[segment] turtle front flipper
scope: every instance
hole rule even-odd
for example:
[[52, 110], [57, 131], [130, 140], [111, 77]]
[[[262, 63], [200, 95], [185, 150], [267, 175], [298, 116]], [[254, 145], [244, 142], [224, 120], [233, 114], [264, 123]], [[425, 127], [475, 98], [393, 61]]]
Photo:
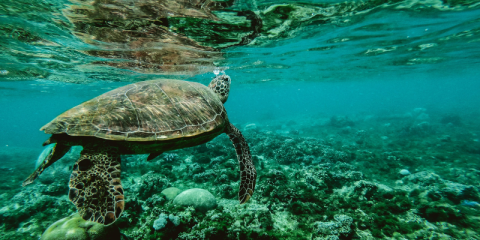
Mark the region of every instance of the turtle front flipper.
[[240, 168], [240, 186], [238, 196], [240, 204], [247, 202], [253, 194], [255, 188], [256, 178], [256, 170], [254, 166], [251, 158], [251, 154], [247, 143], [245, 139], [239, 130], [231, 123], [227, 123], [226, 132], [233, 144], [235, 148]]
[[69, 184], [69, 200], [75, 204], [80, 215], [86, 220], [108, 225], [116, 221], [120, 216], [124, 209], [124, 194], [120, 179], [121, 171], [121, 160], [117, 148], [111, 147], [99, 147], [85, 146], [80, 157], [74, 165]]
[[71, 147], [61, 144], [57, 143], [53, 143], [51, 144], [50, 144], [43, 150], [38, 159], [37, 162], [36, 170], [22, 183], [22, 186], [25, 186], [31, 184], [34, 180], [38, 178], [41, 173], [48, 167], [61, 158], [69, 151]]

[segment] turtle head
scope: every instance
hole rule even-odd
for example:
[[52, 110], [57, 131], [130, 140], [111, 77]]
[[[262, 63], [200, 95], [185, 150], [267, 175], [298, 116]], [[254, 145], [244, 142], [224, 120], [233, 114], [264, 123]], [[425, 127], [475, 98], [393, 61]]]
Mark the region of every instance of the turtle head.
[[222, 102], [223, 104], [227, 101], [229, 94], [231, 79], [228, 75], [224, 74], [220, 74], [222, 75], [217, 75], [210, 83], [208, 87], [214, 92], [216, 93]]

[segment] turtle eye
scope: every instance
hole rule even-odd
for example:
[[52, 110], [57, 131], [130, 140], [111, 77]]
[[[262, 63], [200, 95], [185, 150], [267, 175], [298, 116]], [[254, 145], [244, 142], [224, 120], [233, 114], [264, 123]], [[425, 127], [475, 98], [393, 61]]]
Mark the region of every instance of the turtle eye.
[[231, 80], [229, 76], [228, 75], [224, 75], [223, 80], [228, 83], [230, 83]]

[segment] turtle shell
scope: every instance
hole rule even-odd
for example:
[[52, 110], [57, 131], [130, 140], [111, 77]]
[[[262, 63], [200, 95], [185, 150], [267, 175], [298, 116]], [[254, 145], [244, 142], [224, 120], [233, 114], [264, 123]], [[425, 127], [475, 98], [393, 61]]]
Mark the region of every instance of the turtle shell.
[[144, 141], [169, 140], [177, 138], [190, 137], [216, 130], [225, 126], [227, 116], [223, 104], [215, 93], [207, 87], [199, 83], [176, 80], [162, 79], [136, 83], [118, 88], [83, 103], [63, 113], [40, 129], [48, 134], [58, 134], [65, 133], [71, 136], [92, 136], [109, 140]]

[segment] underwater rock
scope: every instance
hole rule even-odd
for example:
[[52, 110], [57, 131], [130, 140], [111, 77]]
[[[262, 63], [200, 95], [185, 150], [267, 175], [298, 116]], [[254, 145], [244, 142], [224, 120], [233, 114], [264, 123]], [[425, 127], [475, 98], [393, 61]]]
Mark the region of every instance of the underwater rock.
[[437, 139], [443, 142], [451, 142], [452, 140], [451, 136], [449, 135], [443, 135], [441, 136]]
[[351, 227], [353, 220], [350, 216], [339, 214], [334, 216], [334, 221], [324, 222], [315, 222], [313, 227], [315, 235], [319, 235], [323, 238], [318, 239], [339, 239], [339, 236], [344, 237], [348, 236], [352, 230]]
[[339, 132], [342, 134], [348, 134], [352, 132], [352, 128], [351, 126], [348, 126], [341, 128]]
[[67, 196], [62, 196], [60, 197], [43, 194], [40, 192], [49, 192], [48, 186], [42, 184], [38, 184], [33, 188], [26, 188], [8, 200], [0, 195], [5, 200], [3, 204], [0, 205], [0, 225], [2, 225], [8, 229], [10, 228], [15, 229], [19, 227], [25, 219], [39, 217], [47, 215], [54, 215], [58, 212], [73, 212], [74, 206], [69, 201]]
[[197, 154], [199, 155], [195, 155], [192, 159], [192, 163], [193, 162], [201, 164], [207, 164], [211, 162], [211, 161], [210, 157], [206, 154]]
[[235, 197], [234, 187], [228, 184], [223, 184], [217, 187], [218, 190], [216, 191], [222, 196], [220, 197], [225, 198], [230, 199]]
[[68, 185], [67, 185], [60, 183], [50, 183], [52, 184], [42, 185], [38, 185], [42, 187], [39, 187], [38, 191], [45, 195], [56, 196], [62, 196], [66, 193], [64, 192], [68, 192]]
[[171, 188], [164, 189], [161, 193], [161, 195], [166, 196], [164, 197], [168, 200], [173, 200], [176, 196], [182, 192], [181, 190], [175, 187], [169, 187]]
[[160, 190], [169, 187], [171, 183], [167, 177], [161, 174], [154, 173], [152, 170], [141, 177], [141, 179], [138, 184], [134, 185], [132, 189], [137, 195], [140, 199], [146, 199], [156, 193], [160, 192]]
[[285, 125], [291, 127], [297, 125], [299, 124], [297, 122], [293, 120], [289, 120]]
[[200, 154], [209, 153], [210, 151], [210, 150], [207, 146], [207, 144], [202, 144], [200, 145], [199, 145], [195, 147], [194, 148], [198, 154]]
[[250, 123], [252, 124], [247, 124], [244, 128], [245, 131], [251, 130], [255, 130], [257, 129], [257, 125], [254, 123]]
[[281, 212], [276, 212], [274, 216], [272, 216], [273, 226], [273, 228], [279, 231], [291, 231], [295, 230], [298, 226], [298, 221], [288, 212], [285, 211]]
[[438, 183], [443, 183], [443, 179], [438, 175], [432, 172], [427, 171], [424, 171], [413, 174], [407, 176], [402, 179], [404, 183], [412, 183], [417, 184], [423, 186], [434, 185]]
[[193, 163], [189, 165], [188, 166], [188, 175], [191, 176], [195, 174], [197, 174], [203, 172], [204, 172], [204, 168], [199, 164], [197, 163]]
[[298, 130], [291, 130], [288, 132], [292, 135], [300, 135], [300, 131]]
[[288, 165], [296, 163], [298, 164], [305, 163], [309, 164], [313, 158], [321, 157], [323, 159], [334, 162], [339, 161], [347, 161], [349, 157], [348, 154], [342, 151], [338, 151], [330, 146], [323, 144], [323, 142], [316, 139], [306, 138], [299, 138], [287, 137], [281, 142], [277, 139], [275, 140], [265, 141], [264, 145], [262, 150], [267, 157], [272, 157], [279, 163], [283, 165]]
[[192, 206], [198, 211], [205, 212], [209, 210], [215, 209], [217, 206], [217, 202], [215, 198], [209, 191], [202, 189], [196, 188], [186, 190], [178, 195], [173, 202], [175, 205], [188, 206]]
[[424, 113], [421, 113], [416, 119], [416, 120], [423, 121], [428, 120], [430, 118], [428, 114]]
[[54, 223], [48, 228], [45, 231], [39, 240], [60, 240], [58, 239], [67, 240], [102, 240], [106, 239], [113, 240], [117, 239], [120, 240], [121, 236], [120, 232], [117, 226], [113, 225], [105, 226], [102, 224], [90, 221], [86, 221], [77, 213], [76, 213], [68, 217], [62, 219]]
[[141, 207], [144, 211], [148, 211], [153, 208], [160, 206], [165, 200], [163, 197], [158, 194], [155, 194], [153, 195], [144, 201]]
[[435, 133], [434, 132], [434, 129], [430, 123], [426, 121], [425, 121], [409, 126], [404, 129], [404, 134], [408, 135], [417, 136], [424, 136]]
[[352, 171], [356, 169], [355, 168], [355, 167], [349, 164], [341, 162], [339, 162], [335, 164], [323, 164], [319, 165], [322, 166], [326, 168], [330, 168], [328, 172], [331, 179], [330, 182], [331, 185], [335, 185], [340, 186], [344, 185], [348, 183], [359, 181], [364, 179], [363, 173], [358, 171]]
[[476, 188], [472, 186], [462, 184], [448, 181], [445, 181], [443, 185], [444, 187], [440, 189], [441, 194], [456, 204], [460, 203], [461, 201], [465, 199], [472, 200], [480, 200], [480, 195]]
[[287, 165], [293, 163], [300, 162], [299, 158], [303, 158], [304, 154], [301, 150], [300, 148], [296, 147], [296, 142], [292, 139], [287, 139], [280, 147], [273, 150], [275, 157], [278, 163]]
[[421, 204], [418, 208], [419, 215], [424, 218], [430, 222], [448, 222], [456, 225], [459, 224], [465, 224], [467, 218], [465, 213], [458, 210], [451, 206], [447, 204], [442, 204], [431, 203], [427, 204]]
[[460, 126], [462, 125], [462, 121], [460, 116], [456, 114], [448, 114], [444, 116], [443, 116], [440, 121], [443, 124], [450, 124], [454, 126]]
[[379, 188], [378, 184], [371, 182], [363, 180], [361, 180], [356, 182], [353, 185], [353, 190], [354, 191], [349, 194], [351, 196], [355, 196], [356, 199], [363, 200], [367, 200], [371, 199], [373, 195], [377, 192]]
[[410, 116], [416, 119], [422, 120], [420, 119], [426, 119], [425, 116], [425, 115], [428, 116], [427, 112], [426, 114], [427, 109], [423, 108], [416, 108], [412, 110], [413, 111], [406, 114]]
[[213, 170], [209, 169], [205, 171], [200, 173], [196, 174], [193, 175], [193, 180], [197, 183], [204, 183], [214, 179], [217, 175]]
[[330, 125], [334, 127], [341, 128], [348, 127], [346, 126], [352, 127], [356, 124], [346, 116], [334, 116], [330, 118]]

